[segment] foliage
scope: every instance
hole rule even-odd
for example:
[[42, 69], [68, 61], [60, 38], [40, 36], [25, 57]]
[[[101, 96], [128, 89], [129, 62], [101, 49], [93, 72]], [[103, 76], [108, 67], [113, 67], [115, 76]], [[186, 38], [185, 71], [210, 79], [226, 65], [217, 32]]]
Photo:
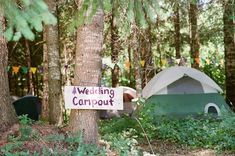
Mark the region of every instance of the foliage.
[[120, 133], [107, 133], [106, 135], [102, 136], [103, 139], [107, 141], [111, 145], [111, 149], [118, 152], [118, 155], [122, 156], [135, 155], [139, 155], [139, 151], [137, 146], [138, 144], [137, 140], [136, 139], [137, 136], [133, 136], [133, 131], [136, 131], [133, 129], [129, 129], [128, 131], [124, 131]]
[[2, 0], [0, 2], [0, 9], [4, 11], [4, 16], [6, 17], [7, 23], [7, 28], [5, 32], [4, 31], [4, 36], [9, 40], [18, 41], [22, 36], [23, 35], [26, 39], [33, 40], [34, 40], [34, 33], [32, 29], [33, 29], [39, 32], [43, 30], [43, 23], [46, 24], [56, 24], [57, 20], [49, 11], [47, 6], [43, 0], [22, 0], [18, 1], [12, 0], [8, 1]]
[[[90, 22], [98, 7], [101, 6], [110, 11], [113, 3], [117, 4], [118, 5], [114, 7], [120, 7], [126, 14], [126, 18], [129, 23], [133, 23], [134, 22], [140, 27], [146, 28], [148, 25], [148, 21], [155, 22], [157, 17], [157, 13], [160, 8], [158, 3], [154, 0], [148, 1], [144, 1], [138, 0], [134, 1], [130, 0], [126, 1], [120, 0], [122, 1], [110, 0], [112, 1], [105, 0], [104, 2], [99, 0], [87, 0], [82, 3], [83, 4], [78, 4], [78, 8], [79, 8], [78, 12], [75, 13], [74, 19], [70, 26], [71, 30], [73, 30], [73, 28], [78, 27], [85, 23]], [[119, 13], [121, 12], [117, 12], [115, 13], [118, 18]]]
[[84, 0], [86, 1], [82, 1], [82, 3], [80, 3], [76, 4], [78, 8], [79, 9], [75, 11], [72, 17], [73, 20], [72, 21], [69, 25], [68, 28], [69, 32], [73, 32], [78, 27], [82, 26], [83, 24], [87, 24], [91, 22], [98, 8], [102, 7], [102, 1], [98, 0]]
[[[101, 126], [100, 131], [103, 136], [104, 135], [107, 133], [120, 133], [129, 129], [135, 127], [136, 123], [134, 119], [126, 116], [122, 118], [116, 118], [106, 121], [101, 121], [100, 124], [100, 128]], [[112, 129], [109, 128], [112, 127]]]
[[[234, 115], [229, 116], [219, 119], [212, 118], [212, 117], [196, 119], [192, 118], [178, 119], [164, 117], [154, 118], [150, 115], [152, 110], [151, 106], [144, 106], [141, 110], [139, 114], [139, 119], [150, 140], [158, 139], [159, 140], [169, 141], [178, 145], [185, 145], [190, 148], [207, 148], [214, 149], [218, 151], [230, 150], [233, 151], [235, 150], [235, 119]], [[130, 133], [129, 138], [136, 138], [137, 142], [141, 142], [145, 139], [144, 135], [143, 130], [140, 129], [138, 124], [133, 119], [129, 118], [119, 118], [121, 119], [116, 119], [102, 123], [101, 131], [104, 136], [113, 136], [109, 138], [106, 137], [107, 140], [112, 139], [112, 137], [119, 135], [118, 139], [122, 138], [119, 136], [126, 133]], [[114, 142], [118, 140], [113, 139]], [[122, 123], [124, 125], [118, 125]], [[112, 129], [109, 128], [112, 127]]]
[[31, 138], [32, 138], [33, 135], [31, 125], [32, 125], [32, 121], [31, 119], [26, 116], [28, 115], [23, 115], [18, 117], [19, 119], [20, 126], [19, 130], [21, 135], [20, 136], [19, 140], [23, 141], [28, 140]]
[[208, 75], [211, 78], [222, 88], [223, 88], [224, 91], [225, 89], [225, 70], [224, 66], [220, 66], [222, 65], [217, 63], [212, 63], [210, 64], [205, 64], [202, 69], [204, 73]]
[[23, 126], [31, 125], [32, 124], [32, 120], [31, 119], [26, 116], [28, 115], [22, 115], [18, 117], [19, 119], [19, 123]]
[[[30, 138], [32, 137], [31, 133], [29, 133], [24, 130], [20, 130], [22, 134], [24, 138], [20, 137], [16, 138], [13, 139], [13, 137], [9, 139], [8, 143], [0, 148], [0, 155], [13, 156], [20, 156], [27, 155], [25, 156], [32, 155], [37, 156], [41, 155], [44, 156], [53, 155], [51, 156], [63, 155], [74, 156], [72, 155], [83, 156], [85, 155], [90, 156], [96, 155], [98, 156], [102, 156], [106, 155], [105, 153], [105, 149], [101, 147], [102, 148], [95, 146], [97, 145], [84, 144], [82, 139], [82, 135], [79, 135], [81, 134], [70, 136], [72, 135], [56, 134], [45, 136], [38, 136], [38, 142], [40, 142], [34, 145], [38, 146], [36, 145], [38, 144], [40, 150], [34, 151], [30, 151], [33, 149], [28, 149], [24, 147], [30, 140], [34, 139], [36, 138]], [[24, 121], [28, 121], [28, 119], [24, 117], [23, 117], [23, 121], [20, 126], [29, 126], [27, 122]], [[32, 127], [28, 127], [28, 128], [32, 130]], [[41, 146], [40, 143], [44, 143]]]
[[[95, 145], [91, 144], [84, 144], [82, 139], [82, 135], [80, 134], [79, 134], [72, 136], [68, 135], [66, 138], [64, 135], [60, 134], [61, 135], [50, 135], [46, 137], [46, 140], [50, 142], [54, 142], [55, 144], [59, 144], [63, 143], [67, 144], [67, 151], [61, 150], [54, 150], [54, 152], [47, 148], [44, 148], [43, 153], [43, 155], [76, 155], [81, 156], [85, 155], [92, 156], [94, 155], [101, 156], [105, 155], [105, 150], [101, 148], [99, 148]], [[64, 147], [62, 148], [66, 148], [66, 147]]]

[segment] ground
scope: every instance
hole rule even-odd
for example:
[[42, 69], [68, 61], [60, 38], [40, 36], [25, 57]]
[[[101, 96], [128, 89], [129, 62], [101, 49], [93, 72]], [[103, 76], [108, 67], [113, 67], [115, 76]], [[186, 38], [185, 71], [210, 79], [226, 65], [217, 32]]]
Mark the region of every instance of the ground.
[[[18, 151], [23, 150], [27, 151], [28, 150], [32, 153], [36, 151], [39, 152], [41, 151], [43, 147], [48, 147], [46, 148], [53, 150], [54, 146], [56, 145], [52, 142], [48, 142], [47, 140], [43, 139], [46, 136], [57, 134], [61, 134], [66, 135], [66, 128], [60, 128], [47, 124], [43, 123], [37, 123], [32, 125], [32, 133], [37, 132], [37, 139], [30, 139], [30, 138], [23, 142], [23, 146], [22, 146], [17, 149]], [[230, 156], [235, 155], [235, 153], [228, 152], [226, 153], [216, 153], [215, 151], [207, 149], [194, 149], [189, 150], [187, 147], [179, 146], [175, 144], [165, 141], [155, 140], [151, 142], [152, 150], [154, 151], [155, 155], [174, 156], [208, 156], [225, 155]], [[6, 127], [3, 133], [3, 128], [0, 129], [0, 148], [5, 146], [5, 145], [9, 143], [9, 136], [14, 136], [15, 138], [20, 137], [21, 137], [20, 130], [19, 132], [20, 127], [18, 123], [7, 129], [6, 131]], [[144, 153], [152, 153], [150, 149], [151, 149], [149, 145], [141, 142], [140, 147], [143, 151], [147, 151]], [[57, 150], [65, 151], [69, 148], [67, 144], [62, 142], [58, 145], [58, 141], [57, 144]], [[110, 156], [117, 156], [116, 152], [109, 151], [108, 154]], [[0, 155], [2, 154], [0, 151]]]

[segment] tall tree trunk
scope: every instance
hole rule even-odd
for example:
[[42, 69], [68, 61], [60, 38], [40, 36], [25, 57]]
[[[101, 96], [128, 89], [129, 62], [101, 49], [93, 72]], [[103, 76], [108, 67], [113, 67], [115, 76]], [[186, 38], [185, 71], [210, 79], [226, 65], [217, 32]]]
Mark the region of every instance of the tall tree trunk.
[[197, 23], [198, 13], [198, 7], [197, 0], [192, 0], [194, 1], [190, 2], [189, 11], [190, 28], [190, 52], [192, 61], [191, 66], [194, 68], [199, 69], [199, 51], [200, 47], [199, 42], [199, 36]]
[[[135, 88], [135, 82], [134, 82], [132, 77], [133, 75], [133, 66], [131, 65], [132, 63], [132, 51], [131, 46], [132, 46], [129, 42], [128, 47], [128, 62], [130, 63], [129, 68], [128, 78], [129, 80], [129, 87], [134, 88]], [[128, 40], [130, 40], [129, 38]]]
[[[17, 122], [16, 114], [13, 105], [11, 104], [10, 97], [9, 87], [8, 80], [7, 68], [8, 58], [8, 51], [6, 42], [5, 38], [4, 38], [1, 33], [0, 38], [0, 78], [1, 76], [0, 83], [0, 91], [1, 89], [0, 96], [1, 101], [0, 104], [0, 123], [1, 127], [10, 126], [11, 125]], [[0, 10], [0, 15], [1, 29], [3, 29], [4, 31], [5, 25], [5, 21], [3, 16], [1, 12], [2, 12], [1, 7]], [[0, 130], [1, 132], [1, 128], [0, 127]]]
[[117, 3], [118, 2], [117, 0], [113, 0], [112, 4], [112, 8], [111, 23], [111, 54], [112, 52], [111, 57], [112, 63], [114, 64], [114, 68], [112, 70], [112, 87], [116, 87], [119, 86], [119, 79], [120, 69], [117, 63], [118, 63], [119, 48], [117, 47], [119, 46], [118, 39], [119, 39], [118, 35], [117, 20], [116, 21]]
[[43, 35], [43, 39], [45, 43], [43, 45], [43, 91], [42, 104], [41, 119], [45, 121], [49, 121], [49, 101], [48, 103], [49, 96], [48, 79], [48, 52], [46, 42], [46, 29], [44, 29]]
[[[98, 8], [97, 11], [93, 17], [92, 22], [85, 24], [77, 29], [76, 57], [75, 64], [75, 76], [74, 85], [81, 86], [100, 86], [101, 72], [101, 53], [103, 42], [104, 14], [102, 9]], [[75, 133], [81, 131], [83, 136], [84, 143], [91, 144], [98, 144], [98, 114], [96, 110], [72, 110], [70, 116], [69, 127], [71, 131]]]
[[157, 42], [157, 51], [159, 54], [159, 63], [161, 69], [162, 67], [162, 59], [161, 44], [161, 33], [159, 27], [160, 23], [160, 19], [157, 17], [156, 23], [157, 35], [157, 40], [156, 38]]
[[[48, 100], [49, 104], [49, 122], [52, 124], [61, 125], [63, 121], [63, 117], [62, 113], [63, 109], [62, 103], [62, 99], [61, 78], [61, 71], [60, 58], [59, 45], [58, 24], [54, 26], [50, 25], [46, 26], [46, 42], [48, 53], [48, 74], [49, 72], [48, 78], [49, 98]], [[57, 1], [55, 0], [46, 0], [47, 4], [49, 8], [49, 10], [57, 16]]]
[[143, 67], [142, 82], [142, 88], [146, 87], [145, 86], [152, 77], [154, 72], [153, 71], [153, 57], [152, 50], [151, 33], [151, 26], [149, 22], [149, 26], [148, 29], [144, 30], [144, 35], [141, 36], [141, 45], [142, 59], [141, 66]]
[[31, 62], [30, 49], [28, 40], [25, 40], [25, 49], [26, 47], [25, 51], [25, 55], [28, 68], [29, 69], [28, 73], [27, 77], [28, 75], [28, 94], [30, 94], [34, 95], [34, 91], [33, 78], [32, 71], [30, 70], [31, 66]]
[[224, 25], [224, 40], [225, 58], [225, 66], [226, 84], [226, 95], [229, 100], [235, 105], [235, 90], [234, 92], [235, 86], [235, 52], [234, 33], [234, 22], [232, 17], [234, 16], [234, 0], [225, 0], [224, 3], [224, 13], [223, 17]]
[[179, 7], [179, 2], [178, 0], [175, 2], [174, 13], [174, 18], [173, 16], [174, 21], [175, 35], [174, 33], [175, 39], [175, 45], [176, 55], [176, 59], [179, 59], [181, 56], [180, 50], [181, 46], [181, 42], [180, 29], [180, 22]]
[[141, 97], [142, 88], [141, 73], [139, 72], [141, 72], [140, 68], [141, 70], [140, 61], [140, 53], [139, 48], [138, 35], [137, 37], [138, 33], [138, 29], [134, 22], [132, 26], [132, 33], [133, 37], [132, 40], [133, 56], [134, 73], [136, 90], [136, 95], [138, 98]]

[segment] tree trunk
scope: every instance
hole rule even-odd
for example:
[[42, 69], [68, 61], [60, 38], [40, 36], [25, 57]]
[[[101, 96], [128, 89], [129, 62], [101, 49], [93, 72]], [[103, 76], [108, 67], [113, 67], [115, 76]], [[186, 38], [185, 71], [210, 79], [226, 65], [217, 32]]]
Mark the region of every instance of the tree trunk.
[[174, 21], [175, 35], [174, 33], [175, 39], [175, 45], [176, 55], [176, 59], [180, 59], [181, 55], [180, 50], [181, 46], [181, 42], [180, 29], [180, 22], [179, 7], [179, 3], [177, 0], [175, 3], [174, 14], [174, 18], [173, 16]]
[[159, 65], [161, 69], [162, 67], [162, 59], [161, 44], [161, 33], [159, 28], [160, 26], [160, 20], [157, 16], [156, 25], [157, 32], [156, 39], [157, 49], [156, 50], [158, 54], [159, 52]]
[[[92, 22], [85, 24], [77, 29], [77, 40], [76, 49], [75, 72], [75, 78], [74, 85], [81, 86], [99, 86], [101, 77], [101, 53], [103, 42], [103, 33], [104, 23], [103, 25], [104, 19], [104, 15], [103, 10], [98, 8], [97, 12], [93, 17]], [[84, 143], [91, 144], [98, 144], [98, 114], [96, 110], [72, 110], [70, 116], [69, 127], [71, 131], [75, 133], [82, 132], [83, 138]]]
[[[48, 52], [46, 43], [43, 44], [43, 89], [42, 106], [41, 119], [45, 121], [49, 121], [49, 104], [48, 100], [49, 96], [48, 79]], [[43, 37], [44, 42], [46, 41], [46, 31], [44, 28]]]
[[114, 68], [112, 70], [112, 87], [116, 87], [119, 86], [119, 79], [120, 69], [117, 63], [118, 63], [119, 48], [117, 47], [119, 46], [118, 39], [118, 31], [116, 17], [115, 12], [116, 14], [117, 4], [117, 0], [114, 0], [113, 3], [112, 9], [111, 22], [111, 54], [112, 52], [111, 57], [112, 63], [114, 64]]
[[153, 57], [152, 50], [151, 33], [151, 26], [149, 22], [149, 26], [148, 29], [144, 30], [144, 35], [141, 36], [141, 45], [142, 59], [143, 63], [141, 63], [142, 68], [143, 66], [142, 83], [142, 87], [143, 89], [148, 82], [153, 76]]
[[[48, 74], [49, 72], [48, 78], [49, 98], [48, 100], [49, 104], [49, 122], [52, 124], [61, 125], [63, 121], [63, 117], [62, 113], [63, 109], [62, 103], [62, 99], [61, 78], [61, 73], [60, 58], [59, 45], [58, 24], [53, 26], [51, 25], [46, 26], [46, 42], [48, 53]], [[55, 0], [46, 0], [47, 4], [49, 8], [49, 10], [57, 16], [57, 1]]]
[[29, 69], [28, 72], [28, 76], [27, 74], [28, 80], [28, 94], [34, 95], [34, 91], [33, 78], [32, 71], [30, 70], [31, 66], [31, 62], [30, 49], [28, 40], [25, 40], [25, 49], [26, 47], [25, 51], [25, 55], [27, 63], [28, 69]]
[[234, 89], [235, 87], [235, 53], [234, 34], [234, 25], [233, 18], [230, 18], [234, 16], [233, 8], [234, 10], [234, 1], [232, 0], [227, 0], [225, 1], [224, 2], [224, 14], [223, 18], [224, 24], [224, 40], [225, 58], [225, 66], [226, 84], [226, 95], [229, 100], [235, 105], [235, 93]]
[[191, 66], [194, 68], [199, 69], [199, 47], [200, 49], [199, 40], [199, 36], [197, 23], [198, 13], [198, 9], [197, 0], [194, 0], [194, 1], [190, 3], [189, 12], [190, 28], [190, 52], [192, 61]]
[[[131, 65], [132, 63], [132, 53], [133, 55], [131, 47], [132, 46], [129, 42], [128, 47], [128, 62], [130, 63], [129, 68], [128, 76], [129, 82], [129, 87], [134, 88], [135, 88], [135, 82], [133, 80], [133, 66]], [[129, 38], [128, 40], [130, 40]]]
[[141, 70], [139, 69], [141, 69], [140, 62], [140, 57], [139, 44], [137, 34], [138, 36], [138, 30], [136, 25], [134, 23], [132, 26], [132, 33], [133, 37], [132, 40], [133, 56], [134, 71], [134, 75], [136, 84], [135, 83], [136, 87], [136, 94], [137, 98], [141, 97], [142, 88], [141, 73], [140, 74]]
[[[11, 103], [10, 99], [10, 95], [9, 88], [7, 71], [8, 55], [8, 51], [6, 42], [5, 38], [1, 35], [0, 36], [0, 78], [1, 76], [0, 83], [0, 91], [1, 89], [0, 96], [1, 101], [0, 104], [0, 126], [1, 124], [0, 132], [2, 128], [6, 126], [9, 126], [17, 122], [17, 119], [15, 111], [13, 106]], [[0, 8], [0, 15], [1, 29], [5, 30], [4, 29], [5, 25], [5, 21], [3, 16], [1, 12], [2, 11]]]

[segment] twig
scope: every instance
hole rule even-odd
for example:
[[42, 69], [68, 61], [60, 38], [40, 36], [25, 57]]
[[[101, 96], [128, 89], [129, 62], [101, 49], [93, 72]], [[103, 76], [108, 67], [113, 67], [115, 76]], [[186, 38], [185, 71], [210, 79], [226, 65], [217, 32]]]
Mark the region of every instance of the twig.
[[138, 123], [140, 126], [142, 130], [143, 131], [148, 143], [151, 150], [152, 154], [155, 154], [152, 147], [149, 139], [146, 132], [141, 124], [142, 123], [138, 120], [140, 119], [137, 119], [135, 116], [134, 118]]

